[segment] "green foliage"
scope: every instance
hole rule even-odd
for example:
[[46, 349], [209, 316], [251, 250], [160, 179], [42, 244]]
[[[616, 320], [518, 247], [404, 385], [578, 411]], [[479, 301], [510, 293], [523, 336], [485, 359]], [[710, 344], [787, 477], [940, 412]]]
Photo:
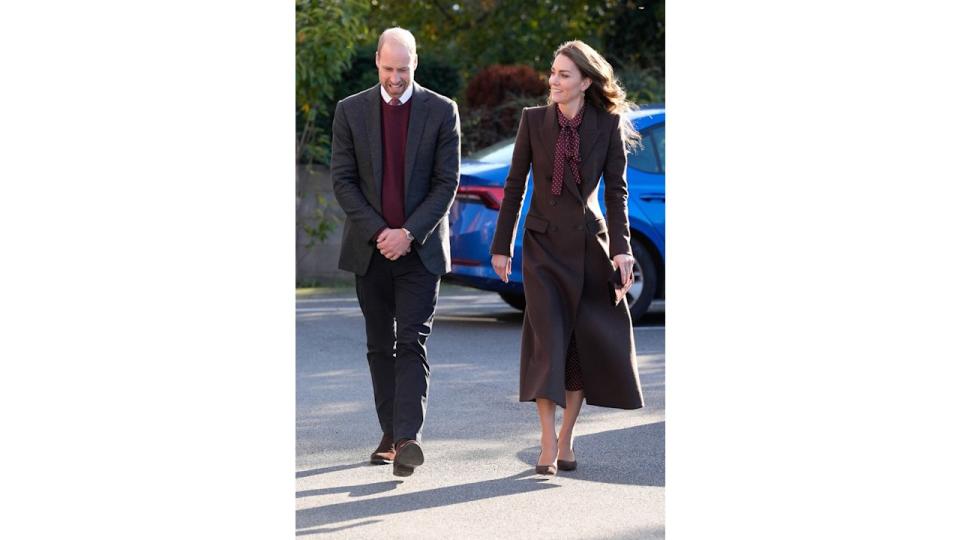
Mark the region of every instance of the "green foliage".
[[[367, 89], [377, 84], [379, 80], [375, 59], [377, 34], [371, 42], [358, 47], [354, 58], [350, 65], [344, 72], [341, 80], [336, 89], [334, 98], [331, 102], [329, 112], [331, 122], [336, 102], [344, 98]], [[417, 83], [446, 96], [457, 96], [461, 90], [463, 85], [463, 80], [456, 66], [439, 57], [424, 52], [418, 44], [418, 66], [415, 72], [414, 78]]]
[[429, 54], [429, 49], [424, 55], [418, 47], [418, 66], [415, 73], [415, 80], [420, 84], [444, 96], [453, 97], [459, 95], [463, 87], [464, 80], [456, 64], [450, 62], [441, 56]]
[[630, 101], [638, 104], [665, 103], [665, 91], [663, 73], [659, 68], [641, 68], [634, 65], [629, 65], [617, 71], [618, 75]]
[[382, 28], [398, 25], [411, 30], [418, 40], [418, 46], [457, 61], [463, 75], [468, 77], [481, 68], [491, 64], [528, 64], [541, 71], [548, 69], [554, 51], [562, 42], [572, 39], [581, 39], [595, 46], [600, 45], [603, 34], [612, 17], [611, 10], [621, 3], [613, 0], [544, 0], [536, 2], [525, 0], [465, 0], [454, 3], [429, 0], [378, 0], [370, 13], [371, 27]]
[[665, 102], [664, 74], [665, 18], [665, 0], [647, 1], [628, 0], [619, 2], [612, 12], [613, 17], [610, 25], [606, 27], [603, 38], [604, 48], [601, 52], [612, 65], [626, 90], [630, 101], [640, 104]]
[[[297, 130], [296, 159], [300, 163], [328, 162], [330, 138], [327, 119], [330, 104], [335, 94], [343, 70], [349, 66], [356, 44], [364, 40], [369, 33], [365, 20], [370, 8], [369, 3], [364, 0], [296, 0], [296, 126]], [[323, 197], [317, 196], [317, 207], [311, 219], [301, 225], [310, 239], [306, 252], [318, 242], [324, 242], [339, 220], [327, 211], [329, 205]]]
[[306, 248], [308, 250], [312, 248], [319, 242], [324, 242], [340, 221], [330, 210], [331, 206], [330, 202], [320, 194], [316, 194], [316, 207], [311, 218], [300, 224], [302, 228], [309, 238]]
[[606, 27], [603, 38], [604, 44], [603, 54], [615, 69], [630, 66], [636, 66], [640, 68], [658, 70], [662, 79], [664, 60], [665, 34], [665, 9], [664, 0], [648, 1], [631, 1], [620, 1], [613, 11], [611, 23]]
[[[486, 73], [493, 64], [524, 64], [543, 76], [547, 73], [555, 50], [562, 42], [579, 38], [594, 47], [611, 62], [631, 100], [639, 104], [664, 102], [663, 64], [664, 60], [664, 0], [641, 1], [625, 0], [546, 0], [535, 2], [520, 0], [467, 0], [456, 4], [422, 0], [407, 1], [379, 0], [371, 13], [371, 24], [379, 24], [382, 28], [399, 25], [410, 29], [417, 38], [419, 47], [455, 59], [463, 75], [470, 80], [465, 93], [460, 95], [463, 151], [465, 155], [514, 134], [522, 107], [544, 104], [545, 94], [539, 96], [519, 82], [504, 89], [492, 81], [476, 82], [491, 77]], [[494, 101], [477, 99], [479, 94], [487, 94]], [[527, 78], [517, 72], [505, 79]]]
[[297, 160], [301, 162], [326, 161], [329, 142], [328, 129], [325, 125], [330, 103], [343, 70], [348, 67], [356, 44], [364, 39], [369, 32], [366, 22], [366, 17], [370, 9], [369, 3], [363, 0], [296, 0], [296, 58]]

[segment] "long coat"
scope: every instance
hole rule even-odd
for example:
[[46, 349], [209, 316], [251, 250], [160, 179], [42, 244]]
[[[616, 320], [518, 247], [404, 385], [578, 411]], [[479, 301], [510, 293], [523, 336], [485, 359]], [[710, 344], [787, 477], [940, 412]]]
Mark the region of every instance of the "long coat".
[[[527, 173], [533, 165], [533, 198], [524, 226], [522, 269], [526, 303], [521, 344], [520, 401], [548, 398], [565, 408], [565, 364], [569, 345], [574, 334], [580, 362], [585, 399], [587, 404], [632, 410], [644, 406], [636, 365], [632, 323], [625, 300], [614, 306], [609, 297], [608, 282], [615, 269], [612, 256], [631, 253], [627, 211], [626, 154], [620, 130], [620, 117], [587, 104], [579, 129], [582, 184], [577, 184], [567, 164], [560, 197], [551, 193], [555, 147], [559, 132], [556, 105], [523, 110], [491, 252], [512, 257], [520, 211], [525, 194]], [[602, 174], [605, 180], [606, 221], [599, 206], [598, 184]]]

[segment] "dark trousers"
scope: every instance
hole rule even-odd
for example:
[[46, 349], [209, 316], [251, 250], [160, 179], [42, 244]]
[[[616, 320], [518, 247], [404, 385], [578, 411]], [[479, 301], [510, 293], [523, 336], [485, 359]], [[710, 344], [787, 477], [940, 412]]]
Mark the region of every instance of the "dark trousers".
[[371, 373], [376, 408], [382, 432], [391, 435], [396, 439], [414, 439], [419, 441], [426, 411], [429, 381], [429, 365], [427, 359], [426, 342], [430, 334], [439, 291], [440, 276], [430, 273], [423, 265], [415, 251], [392, 262], [376, 251], [366, 275], [356, 277], [357, 296], [365, 321], [367, 340], [367, 358]]

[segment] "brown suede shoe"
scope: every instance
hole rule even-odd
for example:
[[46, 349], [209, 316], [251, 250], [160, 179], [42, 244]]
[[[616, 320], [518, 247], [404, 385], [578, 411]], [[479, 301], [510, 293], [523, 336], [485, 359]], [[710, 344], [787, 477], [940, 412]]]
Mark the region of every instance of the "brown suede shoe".
[[371, 455], [369, 463], [381, 465], [393, 463], [395, 458], [396, 452], [392, 435], [384, 434], [379, 445]]
[[404, 477], [412, 475], [416, 467], [422, 465], [424, 461], [424, 457], [421, 446], [416, 440], [404, 439], [400, 439], [397, 443], [396, 448], [397, 452], [393, 468], [393, 475]]

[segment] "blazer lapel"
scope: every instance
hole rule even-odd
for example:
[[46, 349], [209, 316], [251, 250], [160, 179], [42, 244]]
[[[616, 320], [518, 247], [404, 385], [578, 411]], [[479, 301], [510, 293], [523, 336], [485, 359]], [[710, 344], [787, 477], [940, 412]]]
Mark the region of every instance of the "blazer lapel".
[[375, 198], [372, 202], [377, 211], [381, 212], [382, 166], [381, 113], [381, 103], [380, 84], [369, 90], [367, 118], [366, 122], [367, 126], [368, 146], [370, 150], [370, 157], [374, 176], [373, 183]]
[[421, 91], [420, 87], [414, 81], [413, 86], [413, 93], [411, 97], [411, 106], [404, 160], [404, 193], [406, 199], [406, 194], [410, 192], [409, 188], [412, 172], [420, 141], [427, 119], [428, 111], [424, 104], [427, 98], [427, 94]]

